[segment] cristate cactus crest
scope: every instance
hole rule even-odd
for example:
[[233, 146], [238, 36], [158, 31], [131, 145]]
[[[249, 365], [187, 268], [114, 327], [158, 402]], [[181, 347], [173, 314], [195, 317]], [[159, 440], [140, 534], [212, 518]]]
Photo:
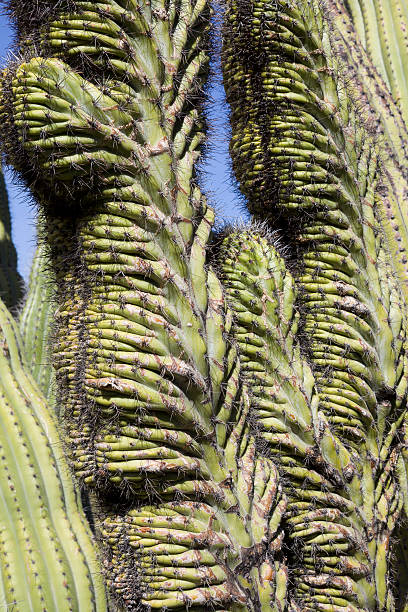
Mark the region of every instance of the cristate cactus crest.
[[200, 188], [197, 166], [206, 136], [205, 87], [211, 50], [212, 10], [207, 0], [60, 0], [9, 0], [7, 8], [16, 27], [18, 51], [1, 76], [0, 99], [1, 133], [5, 157], [30, 188], [38, 204], [40, 241], [23, 307], [5, 193], [2, 200], [0, 329], [2, 345], [0, 463], [5, 475], [0, 490], [0, 605], [23, 611], [182, 610], [232, 612], [406, 612], [408, 608], [408, 436], [407, 387], [408, 277], [407, 44], [408, 8], [403, 0], [266, 0], [224, 0], [222, 70], [230, 113], [232, 166], [253, 218], [249, 225], [214, 230], [214, 214]]

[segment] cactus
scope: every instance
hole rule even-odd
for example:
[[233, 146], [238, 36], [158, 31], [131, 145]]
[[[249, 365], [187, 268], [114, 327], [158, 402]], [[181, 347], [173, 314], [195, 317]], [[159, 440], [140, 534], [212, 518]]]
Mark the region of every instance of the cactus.
[[1, 554], [0, 606], [22, 610], [107, 610], [103, 584], [92, 540], [78, 496], [72, 484], [66, 461], [63, 455], [56, 423], [46, 407], [46, 402], [36, 383], [29, 373], [22, 350], [22, 342], [15, 324], [4, 305], [0, 303], [1, 350], [0, 355], [1, 380], [0, 385], [2, 426], [0, 436], [1, 458], [1, 508], [0, 512]]
[[45, 246], [40, 243], [34, 255], [26, 298], [20, 317], [20, 331], [24, 344], [26, 359], [33, 376], [50, 405], [55, 405], [55, 387], [54, 372], [51, 362], [51, 342], [52, 328], [55, 308], [54, 301], [54, 290], [52, 282], [47, 272], [48, 264]]
[[[55, 47], [54, 57], [29, 59], [5, 76], [6, 122], [23, 148], [16, 153], [15, 163], [24, 159], [26, 171], [33, 177], [47, 225], [46, 232], [56, 273], [58, 308], [54, 362], [68, 438], [67, 451], [79, 479], [89, 487], [97, 517], [97, 533], [107, 556], [107, 581], [120, 605], [183, 608], [192, 606], [243, 609], [272, 609], [276, 592], [285, 592], [286, 570], [274, 557], [282, 538], [280, 522], [285, 503], [274, 463], [258, 451], [248, 424], [248, 390], [239, 384], [240, 361], [228, 338], [231, 317], [225, 308], [221, 286], [213, 271], [205, 267], [205, 249], [214, 218], [194, 180], [194, 166], [203, 137], [202, 122], [196, 109], [190, 107], [192, 97], [198, 95], [208, 56], [204, 52], [209, 10], [207, 4], [185, 5], [184, 21], [140, 5], [126, 11], [114, 5], [86, 11], [87, 26], [61, 50], [60, 35], [54, 38], [54, 25], [84, 19], [80, 1], [72, 14], [53, 15], [47, 29], [38, 33], [45, 47]], [[127, 42], [126, 82], [115, 46], [102, 52], [97, 45], [84, 76], [74, 69], [83, 51], [83, 37], [102, 37], [101, 31], [118, 31]], [[51, 188], [65, 209], [76, 206], [70, 217], [48, 206], [44, 193]], [[132, 59], [132, 53], [142, 42], [155, 60], [140, 67]], [[97, 68], [109, 57], [112, 83], [99, 83]], [[187, 19], [196, 27], [193, 41], [186, 29]], [[55, 159], [49, 150], [58, 141], [60, 154]], [[71, 114], [69, 134], [64, 134], [68, 109]], [[171, 82], [177, 74], [177, 89]]]
[[[224, 52], [224, 75], [233, 131], [231, 149], [238, 177], [254, 212], [277, 216], [284, 209], [282, 231], [298, 257], [296, 276], [301, 293], [305, 333], [319, 397], [319, 409], [331, 431], [319, 443], [324, 459], [340, 472], [339, 490], [348, 509], [353, 535], [343, 532], [340, 541], [349, 541], [345, 548], [320, 546], [317, 536], [313, 555], [306, 550], [308, 574], [295, 588], [294, 597], [312, 610], [325, 609], [336, 592], [335, 606], [354, 605], [357, 610], [388, 609], [392, 606], [388, 542], [403, 503], [392, 447], [403, 433], [406, 401], [405, 312], [403, 265], [395, 267], [395, 234], [390, 230], [382, 197], [393, 189], [386, 183], [389, 177], [381, 172], [378, 142], [363, 113], [355, 108], [356, 84], [343, 75], [330, 22], [316, 3], [282, 2], [277, 5], [265, 3], [248, 7], [248, 3], [231, 3], [228, 8]], [[374, 516], [382, 516], [388, 527], [366, 546]], [[257, 50], [257, 65], [240, 61], [245, 43], [251, 51]], [[313, 533], [325, 532], [323, 521]], [[236, 36], [236, 28], [241, 27], [241, 38]], [[242, 14], [247, 18], [242, 31]], [[257, 142], [255, 147], [248, 147], [248, 142]], [[334, 530], [329, 523], [327, 535]], [[265, 30], [270, 37], [260, 37]]]
[[2, 172], [0, 170], [0, 260], [1, 264], [0, 269], [0, 297], [8, 308], [15, 311], [19, 304], [23, 296], [23, 282], [17, 270], [17, 258], [16, 251], [11, 236], [11, 224], [7, 192]]
[[[405, 35], [391, 39], [392, 27], [406, 15], [403, 2], [319, 0], [225, 0], [222, 61], [224, 83], [231, 110], [231, 153], [234, 171], [254, 219], [249, 226], [214, 231], [214, 214], [199, 186], [197, 165], [206, 136], [203, 91], [209, 69], [211, 9], [207, 1], [66, 0], [62, 2], [9, 0], [9, 10], [16, 23], [20, 53], [5, 69], [1, 78], [0, 121], [5, 155], [29, 186], [38, 201], [44, 244], [34, 265], [21, 322], [26, 354], [21, 365], [10, 352], [11, 366], [20, 376], [5, 375], [2, 384], [20, 410], [28, 394], [50, 445], [61, 442], [55, 455], [33, 460], [24, 482], [31, 488], [39, 471], [43, 490], [68, 487], [57, 509], [69, 517], [50, 546], [47, 530], [39, 536], [47, 567], [26, 593], [55, 595], [62, 586], [58, 569], [51, 569], [58, 555], [65, 554], [67, 599], [32, 603], [32, 609], [101, 609], [107, 605], [95, 559], [100, 556], [111, 610], [166, 610], [380, 612], [407, 609], [406, 520], [408, 512], [407, 213]], [[34, 533], [38, 522], [25, 505], [5, 497], [4, 514], [23, 511]], [[89, 537], [75, 492], [80, 485], [96, 540]], [[79, 537], [82, 563], [94, 569], [92, 575], [75, 566], [68, 552]], [[18, 429], [34, 456], [37, 450], [28, 420]], [[4, 453], [7, 470], [24, 454], [17, 445]], [[66, 470], [64, 453], [74, 473], [55, 484], [55, 470]], [[9, 547], [19, 560], [28, 552], [16, 538]], [[15, 589], [30, 585], [21, 562]], [[46, 362], [51, 341], [55, 381]], [[37, 501], [52, 516], [54, 500]], [[58, 434], [52, 412], [54, 402], [61, 422]], [[12, 319], [2, 309], [6, 336]], [[47, 407], [31, 376], [48, 396]]]

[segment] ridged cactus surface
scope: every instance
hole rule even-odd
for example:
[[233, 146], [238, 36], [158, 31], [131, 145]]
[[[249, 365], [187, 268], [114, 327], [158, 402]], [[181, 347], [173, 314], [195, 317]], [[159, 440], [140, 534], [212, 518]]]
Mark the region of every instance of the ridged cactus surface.
[[[106, 578], [118, 601], [133, 610], [142, 605], [156, 609], [175, 608], [269, 610], [285, 595], [286, 570], [274, 556], [282, 541], [280, 523], [286, 503], [273, 461], [258, 450], [248, 422], [250, 407], [246, 385], [240, 385], [240, 364], [235, 346], [228, 341], [231, 319], [218, 278], [206, 264], [206, 248], [214, 216], [195, 182], [195, 165], [204, 136], [203, 121], [196, 107], [206, 69], [209, 8], [205, 2], [184, 3], [182, 20], [174, 7], [161, 5], [76, 3], [68, 7], [74, 12], [55, 15], [38, 34], [40, 43], [56, 57], [33, 57], [5, 75], [4, 89], [7, 93], [5, 121], [22, 144], [13, 161], [24, 160], [26, 176], [33, 178], [45, 214], [51, 256], [56, 270], [58, 308], [54, 359], [68, 437], [67, 451], [79, 479], [90, 488], [97, 514], [97, 531], [106, 555]], [[52, 209], [44, 197], [51, 188], [61, 207]], [[88, 36], [93, 44], [84, 54], [84, 41]]]
[[[356, 82], [348, 81], [338, 53], [334, 25], [318, 3], [287, 2], [271, 3], [230, 2], [227, 9], [223, 66], [227, 97], [231, 105], [232, 140], [231, 151], [235, 169], [252, 211], [274, 221], [297, 256], [295, 276], [301, 293], [304, 342], [314, 373], [319, 396], [320, 430], [326, 432], [318, 444], [324, 460], [339, 471], [326, 472], [339, 499], [324, 501], [324, 512], [348, 512], [344, 523], [337, 518], [336, 527], [320, 520], [314, 529], [312, 519], [301, 541], [307, 573], [302, 565], [293, 594], [300, 609], [320, 610], [348, 607], [358, 610], [392, 609], [390, 539], [403, 503], [397, 465], [401, 458], [396, 446], [404, 433], [407, 379], [406, 354], [406, 304], [398, 275], [403, 281], [403, 267], [395, 266], [398, 236], [390, 230], [383, 200], [393, 191], [386, 174], [381, 172], [380, 141], [367, 116], [356, 104]], [[310, 503], [311, 517], [316, 510], [316, 500]], [[376, 538], [369, 537], [375, 523]], [[332, 534], [339, 529], [338, 539]]]
[[54, 291], [52, 278], [49, 274], [49, 263], [44, 245], [40, 245], [35, 252], [31, 269], [27, 293], [22, 311], [20, 315], [19, 326], [23, 341], [27, 363], [34, 378], [41, 389], [45, 397], [50, 404], [55, 404], [55, 377], [52, 364], [51, 349], [51, 338], [55, 308]]
[[17, 327], [4, 305], [0, 302], [0, 330], [1, 338], [0, 365], [1, 425], [0, 434], [0, 557], [1, 561], [0, 594], [0, 605], [6, 609], [44, 611], [107, 610], [103, 580], [92, 539], [75, 489], [71, 481], [69, 469], [63, 454], [56, 424], [36, 383], [28, 372]]
[[[59, 599], [60, 571], [47, 554], [32, 596], [41, 598], [31, 609], [101, 610], [106, 603], [99, 573], [84, 572], [101, 556], [112, 610], [186, 610], [230, 612], [388, 612], [407, 611], [406, 522], [408, 517], [407, 316], [408, 283], [407, 148], [404, 23], [406, 8], [402, 1], [225, 0], [222, 65], [231, 122], [231, 153], [234, 171], [255, 220], [248, 226], [214, 232], [214, 214], [200, 188], [198, 164], [206, 135], [203, 92], [209, 70], [212, 10], [207, 0], [66, 0], [57, 3], [11, 0], [8, 8], [16, 24], [20, 53], [2, 73], [0, 100], [0, 120], [6, 158], [19, 171], [38, 201], [45, 249], [35, 262], [21, 322], [29, 363], [19, 367], [18, 384], [27, 386], [55, 438], [54, 419], [27, 371], [28, 365], [46, 394], [55, 387], [62, 434], [57, 459], [45, 453], [49, 446], [34, 445], [29, 421], [21, 426], [30, 444], [45, 456], [27, 467], [26, 493], [41, 473], [44, 491], [58, 490], [51, 467], [64, 461], [62, 447], [82, 491], [98, 544], [94, 545], [81, 521], [60, 532], [55, 554], [65, 555], [67, 597]], [[36, 555], [37, 548], [25, 549], [16, 536], [11, 548], [26, 581], [24, 555]], [[83, 521], [67, 471], [71, 503], [67, 520]], [[33, 533], [42, 520], [52, 520], [54, 496], [47, 516], [23, 515]], [[51, 384], [45, 348], [52, 333], [55, 380]], [[76, 538], [70, 532], [81, 527], [80, 553], [69, 555]], [[8, 470], [14, 450], [10, 447], [3, 457]], [[9, 373], [0, 382], [10, 393]], [[56, 599], [42, 605], [42, 592]], [[402, 32], [391, 38], [397, 23]]]

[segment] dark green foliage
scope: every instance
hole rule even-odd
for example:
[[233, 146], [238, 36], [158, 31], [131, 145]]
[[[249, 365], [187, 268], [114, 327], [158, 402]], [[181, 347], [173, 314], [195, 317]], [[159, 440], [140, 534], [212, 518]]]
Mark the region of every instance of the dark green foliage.
[[11, 224], [7, 192], [3, 174], [0, 172], [0, 297], [7, 307], [15, 311], [21, 301], [23, 294], [23, 281], [17, 270], [17, 258], [16, 251], [11, 236]]

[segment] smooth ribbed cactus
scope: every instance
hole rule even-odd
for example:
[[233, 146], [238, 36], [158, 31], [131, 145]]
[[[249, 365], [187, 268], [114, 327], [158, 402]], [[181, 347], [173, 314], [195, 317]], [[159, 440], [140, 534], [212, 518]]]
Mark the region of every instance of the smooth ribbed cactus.
[[0, 301], [0, 332], [1, 336], [0, 367], [1, 423], [0, 436], [0, 555], [1, 563], [0, 586], [0, 606], [8, 609], [44, 611], [107, 610], [102, 574], [88, 527], [63, 454], [56, 424], [36, 383], [28, 372], [17, 327], [4, 306]]
[[26, 360], [32, 374], [42, 391], [49, 404], [55, 404], [55, 381], [54, 370], [52, 366], [51, 347], [51, 337], [55, 307], [54, 296], [55, 290], [53, 286], [52, 279], [48, 273], [49, 265], [44, 245], [40, 245], [35, 252], [31, 269], [28, 290], [20, 317], [20, 330], [24, 343]]
[[[404, 204], [408, 193], [404, 34], [390, 42], [391, 31], [405, 10], [404, 3], [303, 0], [226, 0], [222, 58], [225, 89], [231, 108], [231, 152], [234, 170], [256, 223], [215, 233], [214, 218], [197, 181], [197, 164], [206, 133], [202, 106], [209, 59], [211, 9], [207, 1], [65, 0], [61, 2], [9, 0], [9, 9], [17, 26], [20, 55], [2, 72], [0, 115], [6, 157], [21, 174], [38, 201], [48, 263], [35, 271], [21, 320], [29, 365], [45, 391], [50, 388], [45, 350], [51, 332], [58, 409], [64, 450], [82, 490], [97, 543], [84, 551], [84, 561], [100, 555], [112, 610], [166, 610], [380, 612], [408, 609], [406, 578], [408, 495], [407, 336], [408, 218]], [[72, 603], [72, 609], [85, 610], [104, 605], [103, 588], [98, 601]], [[41, 576], [40, 587], [53, 593], [54, 571]], [[40, 468], [47, 489], [52, 460], [45, 458]], [[63, 547], [73, 543], [66, 531], [59, 536]], [[52, 300], [46, 272], [56, 281]], [[15, 541], [11, 547], [18, 555], [24, 549]], [[54, 323], [48, 319], [55, 302]]]

